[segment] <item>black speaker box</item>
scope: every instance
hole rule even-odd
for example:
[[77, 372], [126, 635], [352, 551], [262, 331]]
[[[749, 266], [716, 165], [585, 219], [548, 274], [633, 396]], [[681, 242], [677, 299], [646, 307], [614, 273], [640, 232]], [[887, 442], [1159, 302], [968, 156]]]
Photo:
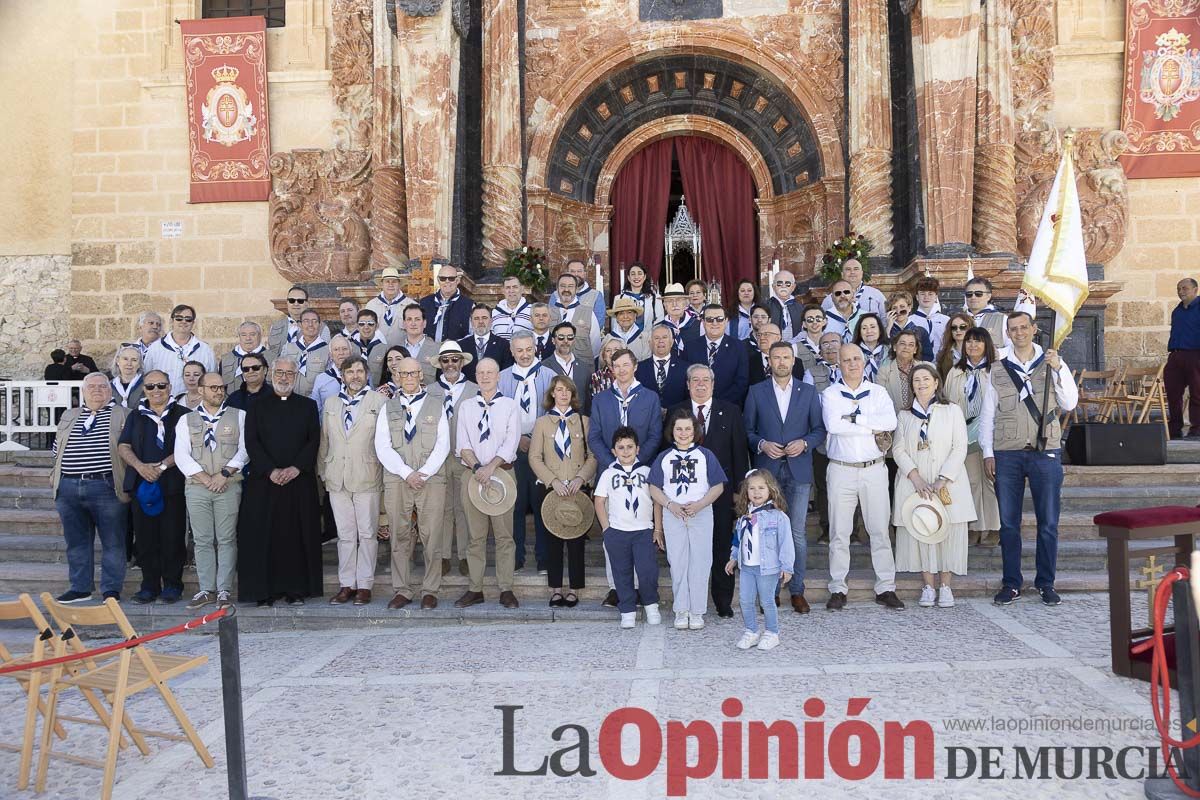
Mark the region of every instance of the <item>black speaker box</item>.
[[1075, 423], [1070, 426], [1065, 445], [1070, 464], [1090, 466], [1117, 466], [1162, 465], [1166, 463], [1166, 439], [1164, 426], [1160, 423], [1135, 424], [1115, 423]]

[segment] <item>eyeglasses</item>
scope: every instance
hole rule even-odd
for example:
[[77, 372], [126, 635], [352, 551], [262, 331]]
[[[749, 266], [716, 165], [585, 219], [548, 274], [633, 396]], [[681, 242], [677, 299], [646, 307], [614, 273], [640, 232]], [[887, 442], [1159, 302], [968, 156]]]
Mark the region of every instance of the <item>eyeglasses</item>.
[[262, 365], [246, 365], [242, 367], [242, 372], [257, 372], [263, 369]]
[[172, 319], [179, 322], [193, 322], [195, 319], [195, 317], [181, 316], [174, 316]]
[[964, 325], [951, 325], [950, 328], [953, 331], [964, 331], [968, 330], [968, 326]]
[[454, 364], [461, 363], [463, 359], [457, 356], [439, 357], [439, 363], [446, 364]]
[[458, 276], [439, 276], [438, 279], [441, 282], [451, 282], [457, 280]]
[[841, 291], [834, 291], [832, 296], [847, 296], [852, 294], [852, 290], [845, 290]]
[[295, 377], [298, 373], [295, 371], [284, 371], [276, 369], [273, 373], [278, 377]]
[[564, 341], [562, 342], [570, 341], [574, 341], [576, 337], [575, 335], [556, 335], [554, 338], [558, 341]]
[[286, 301], [290, 304], [302, 304], [307, 302], [307, 298], [293, 298], [289, 297]]
[[218, 385], [201, 386], [200, 389], [206, 390], [224, 392], [226, 391], [226, 387], [222, 384], [216, 384]]
[[816, 323], [824, 321], [824, 317], [814, 316], [803, 317], [803, 321], [806, 323]]
[[398, 375], [402, 377], [409, 377], [418, 376], [422, 373], [419, 369], [414, 371], [399, 371]]
[[148, 383], [144, 384], [144, 390], [150, 391], [163, 390], [169, 388], [170, 384], [165, 382], [163, 383]]
[[778, 287], [788, 287], [794, 285], [794, 281], [775, 281], [774, 285]]
[[966, 297], [971, 297], [980, 298], [984, 297], [989, 293], [983, 290], [973, 290], [971, 291], [966, 291], [965, 294]]
[[705, 323], [720, 323], [725, 321], [725, 319], [722, 315], [722, 317], [704, 317], [703, 319]]

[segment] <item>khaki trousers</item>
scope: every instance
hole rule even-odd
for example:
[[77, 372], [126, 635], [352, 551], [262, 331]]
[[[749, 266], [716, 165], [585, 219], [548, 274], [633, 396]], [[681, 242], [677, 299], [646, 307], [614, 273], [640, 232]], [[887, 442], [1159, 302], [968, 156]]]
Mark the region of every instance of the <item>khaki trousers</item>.
[[889, 535], [890, 501], [887, 466], [883, 461], [868, 468], [847, 467], [830, 462], [827, 473], [827, 483], [830, 523], [829, 557], [830, 573], [829, 592], [845, 593], [847, 588], [846, 579], [850, 566], [849, 539], [854, 527], [855, 508], [860, 506], [864, 523], [870, 538], [871, 561], [876, 577], [874, 590], [876, 594], [895, 590], [895, 563]]
[[218, 494], [197, 483], [189, 482], [185, 485], [185, 501], [192, 526], [199, 588], [208, 592], [232, 591], [236, 573], [237, 551], [237, 537], [236, 532], [241, 494], [241, 481], [229, 482], [225, 491]]
[[[441, 534], [444, 545], [440, 557], [447, 560], [452, 557], [452, 544], [460, 560], [466, 558], [469, 544], [469, 529], [465, 510], [462, 503], [445, 502], [442, 517]], [[448, 459], [446, 463], [446, 498], [459, 498], [462, 494], [462, 478], [464, 474], [470, 475], [456, 459]]]
[[378, 548], [378, 541], [376, 537], [380, 500], [380, 492], [329, 491], [330, 502], [337, 528], [338, 574], [340, 587], [371, 590], [374, 582]]
[[471, 501], [468, 492], [468, 481], [474, 479], [472, 473], [466, 472], [463, 477], [460, 498], [461, 504], [465, 510], [470, 534], [467, 556], [470, 578], [470, 591], [482, 593], [486, 558], [486, 550], [489, 528], [495, 539], [495, 555], [497, 583], [501, 592], [512, 590], [515, 565], [515, 545], [513, 537], [513, 515], [511, 509], [493, 516], [480, 512]]
[[384, 502], [391, 532], [391, 573], [393, 590], [400, 595], [412, 600], [410, 571], [414, 546], [412, 515], [416, 509], [418, 534], [423, 548], [424, 573], [421, 585], [422, 594], [436, 595], [441, 587], [442, 574], [440, 561], [446, 546], [443, 534], [443, 508], [447, 505], [446, 480], [439, 475], [429, 479], [420, 491], [413, 490], [406, 482], [385, 483]]
[[965, 464], [978, 519], [969, 523], [969, 531], [999, 531], [1000, 527], [999, 509], [994, 480], [986, 476], [982, 451], [969, 451], [966, 457]]

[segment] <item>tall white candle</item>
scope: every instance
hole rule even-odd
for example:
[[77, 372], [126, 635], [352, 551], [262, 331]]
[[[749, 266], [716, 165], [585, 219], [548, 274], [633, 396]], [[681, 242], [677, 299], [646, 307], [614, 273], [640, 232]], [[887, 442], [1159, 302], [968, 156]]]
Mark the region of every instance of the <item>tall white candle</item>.
[[625, 271], [624, 267], [621, 267], [620, 272], [620, 281], [618, 291], [622, 291], [625, 286]]
[[594, 287], [599, 291], [601, 284], [601, 270], [600, 265], [598, 259], [595, 264], [595, 280]]

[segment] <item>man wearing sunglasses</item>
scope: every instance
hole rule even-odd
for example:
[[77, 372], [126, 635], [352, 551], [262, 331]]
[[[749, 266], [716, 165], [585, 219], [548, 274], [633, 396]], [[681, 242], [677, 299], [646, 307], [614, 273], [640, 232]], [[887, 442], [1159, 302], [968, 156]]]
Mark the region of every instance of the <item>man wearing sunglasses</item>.
[[833, 332], [839, 334], [844, 342], [851, 341], [860, 317], [866, 312], [854, 302], [854, 291], [849, 282], [843, 279], [839, 279], [830, 286], [829, 293], [822, 305], [826, 315], [826, 332]]
[[772, 285], [772, 294], [768, 301], [767, 305], [772, 323], [779, 327], [784, 340], [790, 341], [801, 332], [803, 323], [803, 307], [793, 296], [796, 283], [794, 275], [787, 270], [776, 272]]
[[[470, 315], [474, 302], [462, 292], [460, 287], [461, 272], [455, 265], [443, 264], [437, 268], [438, 291], [420, 300], [420, 306], [424, 313], [425, 327], [425, 335], [437, 342], [461, 339], [469, 334]], [[389, 343], [398, 343], [410, 347], [403, 342], [393, 342], [389, 339]], [[417, 353], [409, 348], [416, 358]], [[422, 357], [421, 364], [425, 363]]]
[[397, 267], [386, 267], [379, 278], [381, 291], [377, 296], [368, 301], [365, 308], [375, 311], [378, 320], [380, 333], [390, 342], [397, 340], [403, 336], [403, 310], [410, 305], [415, 305], [418, 301], [405, 294], [401, 287], [401, 276]]
[[193, 330], [196, 319], [196, 312], [191, 306], [180, 304], [171, 310], [171, 331], [146, 351], [143, 363], [144, 373], [154, 370], [161, 370], [169, 376], [172, 396], [187, 391], [182, 375], [184, 365], [189, 361], [196, 361], [204, 365], [206, 372], [217, 371], [218, 365], [211, 346], [194, 335]]
[[569, 273], [563, 273], [557, 280], [557, 299], [551, 301], [552, 312], [557, 316], [557, 322], [569, 322], [573, 324], [575, 331], [574, 351], [577, 359], [588, 365], [590, 370], [594, 365], [594, 360], [600, 351], [601, 341], [600, 331], [603, 324], [597, 322], [594, 312], [594, 307], [577, 296], [576, 292], [580, 279]]
[[[1008, 315], [992, 303], [993, 289], [991, 282], [985, 278], [973, 278], [966, 284], [965, 297], [966, 310], [974, 318], [976, 326], [986, 328], [991, 335], [993, 343], [998, 351], [1011, 346], [1011, 340], [1008, 334], [1007, 323]], [[1036, 318], [1036, 305], [1031, 297], [1022, 291], [1018, 296], [1012, 313], [1024, 312], [1032, 318]]]
[[[885, 298], [879, 290], [865, 283], [865, 272], [861, 263], [856, 259], [850, 258], [843, 263], [840, 279], [848, 283], [852, 293], [852, 304], [860, 309], [862, 313], [877, 313], [882, 319], [885, 315]], [[828, 311], [834, 306], [828, 295], [822, 303], [824, 310]]]
[[[301, 316], [309, 307], [309, 295], [306, 289], [297, 285], [290, 288], [287, 294], [285, 316], [272, 323], [268, 331], [267, 348], [271, 354], [271, 360], [280, 353], [284, 345], [294, 342], [301, 334]], [[329, 331], [321, 325], [320, 336], [326, 343], [330, 337]]]
[[241, 387], [229, 394], [226, 403], [231, 407], [246, 411], [250, 409], [251, 405], [270, 391], [268, 376], [268, 361], [265, 353], [261, 354], [249, 354], [243, 358], [242, 363]]
[[262, 355], [270, 362], [271, 357], [268, 353], [268, 348], [262, 344], [262, 331], [258, 323], [247, 320], [237, 328], [238, 344], [222, 357], [219, 367], [219, 372], [223, 379], [227, 392], [231, 393], [241, 385], [243, 373], [241, 366], [244, 358], [249, 354]]
[[387, 341], [378, 327], [378, 317], [375, 311], [365, 308], [358, 312], [355, 329], [349, 336], [350, 342], [356, 353], [367, 360], [369, 376], [380, 376], [388, 347]]
[[744, 403], [749, 385], [749, 366], [744, 344], [735, 337], [726, 335], [726, 313], [720, 305], [710, 304], [704, 307], [702, 317], [704, 334], [701, 338], [688, 341], [685, 346], [685, 360], [690, 364], [704, 364], [715, 374], [715, 395], [718, 399], [740, 406]]
[[571, 379], [577, 387], [585, 416], [590, 416], [592, 397], [590, 389], [590, 378], [592, 370], [592, 361], [585, 362], [577, 357], [574, 351], [577, 334], [575, 326], [568, 322], [560, 322], [552, 328], [552, 340], [555, 348], [553, 354], [542, 360], [541, 365], [550, 369], [553, 374], [563, 375]]

